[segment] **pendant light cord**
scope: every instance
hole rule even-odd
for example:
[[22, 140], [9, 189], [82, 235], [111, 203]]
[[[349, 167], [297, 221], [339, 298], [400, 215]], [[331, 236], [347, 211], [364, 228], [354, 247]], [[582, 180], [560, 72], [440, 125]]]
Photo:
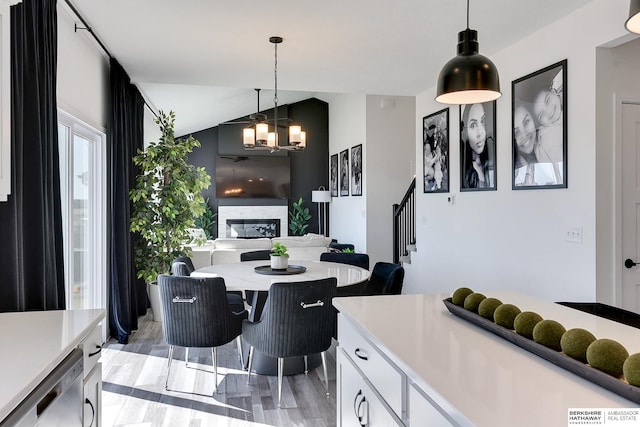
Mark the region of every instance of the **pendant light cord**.
[[467, 0], [467, 29], [469, 29], [469, 0]]
[[275, 88], [274, 101], [274, 125], [275, 139], [276, 137], [275, 144], [277, 146], [279, 146], [278, 135], [278, 113], [277, 109], [278, 105], [278, 96], [277, 73], [277, 49], [278, 43], [274, 43], [274, 84]]

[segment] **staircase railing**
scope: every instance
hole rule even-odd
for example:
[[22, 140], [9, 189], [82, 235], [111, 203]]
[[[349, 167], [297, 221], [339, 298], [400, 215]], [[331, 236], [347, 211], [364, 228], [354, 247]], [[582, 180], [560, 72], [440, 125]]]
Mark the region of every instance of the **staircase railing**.
[[408, 255], [408, 245], [414, 245], [416, 242], [416, 204], [415, 197], [416, 178], [414, 177], [400, 204], [393, 204], [393, 262], [399, 265], [401, 257]]

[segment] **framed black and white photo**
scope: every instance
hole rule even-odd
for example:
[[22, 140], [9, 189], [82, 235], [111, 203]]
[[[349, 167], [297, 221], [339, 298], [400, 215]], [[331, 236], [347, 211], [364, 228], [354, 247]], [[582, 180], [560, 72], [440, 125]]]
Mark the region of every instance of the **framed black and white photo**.
[[496, 101], [464, 105], [460, 105], [460, 191], [473, 191], [496, 190], [496, 113]]
[[332, 197], [338, 197], [338, 154], [330, 155], [330, 192]]
[[351, 194], [354, 196], [362, 196], [362, 143], [351, 148]]
[[512, 186], [513, 190], [528, 189], [567, 188], [567, 124], [566, 120], [567, 96], [567, 60], [563, 60], [512, 82]]
[[349, 177], [349, 151], [350, 150], [346, 149], [340, 152], [340, 183], [339, 181], [340, 189], [340, 196], [349, 196], [349, 186], [350, 182]]
[[423, 181], [424, 193], [445, 193], [449, 191], [449, 110], [450, 109], [446, 108], [423, 118], [423, 165], [424, 177]]

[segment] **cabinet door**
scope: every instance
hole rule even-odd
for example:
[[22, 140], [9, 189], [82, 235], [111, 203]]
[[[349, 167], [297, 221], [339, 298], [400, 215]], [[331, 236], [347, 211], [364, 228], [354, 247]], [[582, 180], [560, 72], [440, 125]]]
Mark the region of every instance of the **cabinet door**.
[[337, 412], [338, 426], [347, 427], [370, 427], [385, 426], [394, 427], [402, 425], [396, 418], [368, 383], [361, 375], [349, 358], [339, 348], [337, 353], [338, 385], [338, 408]]
[[102, 427], [101, 415], [102, 407], [102, 376], [101, 363], [97, 363], [89, 375], [85, 378], [84, 385], [84, 396], [83, 400], [84, 404], [83, 417], [83, 427]]
[[414, 384], [411, 384], [409, 388], [409, 426], [419, 426], [426, 425], [436, 427], [449, 427], [453, 425], [434, 405]]

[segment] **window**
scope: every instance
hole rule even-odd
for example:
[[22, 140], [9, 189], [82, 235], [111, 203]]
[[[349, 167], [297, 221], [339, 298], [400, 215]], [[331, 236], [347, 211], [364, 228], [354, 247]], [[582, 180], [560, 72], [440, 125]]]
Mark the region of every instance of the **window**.
[[65, 113], [58, 110], [58, 128], [64, 247], [66, 295], [67, 295], [67, 309], [106, 308], [106, 303], [106, 184], [106, 158], [105, 135]]

